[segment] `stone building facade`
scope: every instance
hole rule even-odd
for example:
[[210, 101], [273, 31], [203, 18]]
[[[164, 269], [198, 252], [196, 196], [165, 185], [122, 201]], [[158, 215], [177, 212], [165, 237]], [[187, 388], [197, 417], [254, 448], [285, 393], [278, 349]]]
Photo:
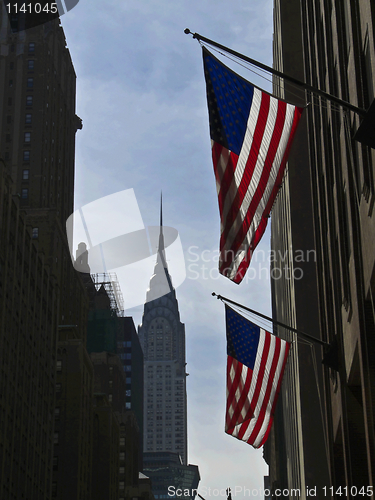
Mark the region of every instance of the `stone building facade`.
[[[375, 366], [373, 353], [375, 340], [374, 273], [375, 265], [374, 178], [375, 150], [353, 138], [361, 120], [359, 115], [275, 78], [274, 85], [275, 93], [292, 102], [309, 102], [303, 123], [296, 136], [283, 186], [272, 212], [272, 248], [288, 254], [290, 269], [302, 268], [292, 279], [281, 278], [272, 282], [274, 318], [330, 343], [337, 343], [338, 370], [320, 365], [323, 354], [320, 347], [311, 347], [298, 342], [290, 361], [272, 437], [265, 448], [265, 457], [270, 466], [270, 484], [300, 487], [306, 497], [306, 486], [317, 486], [322, 496], [324, 485], [332, 498], [353, 498], [355, 491], [362, 491], [371, 498], [375, 472], [374, 399]], [[374, 98], [375, 46], [374, 41], [375, 7], [370, 0], [323, 1], [319, 0], [274, 0], [274, 67], [363, 109], [368, 109]], [[305, 259], [297, 261], [295, 251], [302, 249]], [[311, 251], [311, 260], [307, 261], [307, 251]], [[287, 332], [279, 330], [279, 335], [288, 336]], [[274, 267], [279, 267], [284, 263], [274, 262]]]

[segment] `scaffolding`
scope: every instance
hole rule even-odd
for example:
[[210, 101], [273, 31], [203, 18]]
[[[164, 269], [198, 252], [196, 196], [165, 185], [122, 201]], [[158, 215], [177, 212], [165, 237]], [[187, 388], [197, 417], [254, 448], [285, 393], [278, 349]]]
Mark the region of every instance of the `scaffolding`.
[[106, 291], [108, 296], [110, 300], [110, 306], [113, 311], [115, 311], [117, 316], [122, 317], [124, 316], [124, 302], [123, 297], [116, 273], [97, 273], [91, 275], [93, 282], [97, 291], [103, 286]]

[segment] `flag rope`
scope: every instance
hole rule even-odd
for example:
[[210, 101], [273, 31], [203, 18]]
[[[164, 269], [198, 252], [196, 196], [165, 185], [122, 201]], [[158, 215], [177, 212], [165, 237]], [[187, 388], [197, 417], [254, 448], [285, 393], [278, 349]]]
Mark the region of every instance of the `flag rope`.
[[185, 34], [191, 34], [193, 38], [225, 51], [243, 60], [290, 82], [314, 93], [319, 95], [324, 98], [352, 111], [362, 117], [366, 117], [366, 110], [353, 105], [339, 98], [310, 85], [295, 78], [281, 72], [260, 62], [248, 57], [229, 48], [205, 37], [197, 33], [192, 33], [187, 27], [184, 31]]

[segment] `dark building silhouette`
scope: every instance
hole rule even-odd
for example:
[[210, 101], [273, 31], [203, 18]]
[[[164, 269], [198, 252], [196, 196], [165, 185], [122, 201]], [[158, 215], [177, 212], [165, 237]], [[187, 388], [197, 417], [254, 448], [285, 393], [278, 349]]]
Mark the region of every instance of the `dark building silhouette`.
[[[274, 487], [301, 488], [305, 499], [307, 486], [316, 486], [322, 497], [326, 486], [327, 496], [333, 498], [354, 498], [356, 490], [374, 497], [367, 487], [373, 485], [375, 472], [374, 401], [375, 366], [373, 352], [375, 343], [374, 310], [375, 229], [373, 208], [375, 151], [352, 138], [361, 121], [358, 115], [307, 92], [302, 92], [285, 81], [275, 79], [275, 92], [289, 101], [300, 102], [306, 98], [310, 103], [292, 149], [287, 176], [272, 212], [272, 248], [284, 256], [287, 251], [287, 261], [280, 258], [272, 264], [276, 270], [287, 265], [291, 271], [288, 280], [283, 274], [272, 282], [274, 318], [330, 343], [338, 342], [338, 370], [321, 365], [322, 353], [320, 347], [312, 347], [300, 342], [295, 344], [286, 372], [272, 434], [265, 448], [265, 457], [270, 467], [270, 482]], [[374, 45], [375, 6], [371, 1], [274, 0], [274, 67], [366, 110], [374, 99], [375, 50]], [[289, 333], [279, 328], [279, 335], [290, 338]]]
[[[34, 29], [12, 34], [4, 4], [0, 5], [0, 148], [2, 189], [0, 205], [2, 209], [1, 266], [1, 288], [6, 292], [0, 297], [1, 331], [0, 371], [9, 388], [16, 384], [1, 416], [0, 445], [0, 498], [28, 498], [49, 499], [56, 496], [60, 457], [55, 453], [60, 430], [54, 429], [56, 415], [62, 427], [65, 417], [63, 407], [55, 407], [55, 390], [60, 391], [59, 379], [66, 368], [67, 356], [57, 357], [58, 343], [66, 339], [57, 337], [63, 326], [75, 325], [68, 344], [62, 348], [72, 353], [72, 364], [79, 348], [71, 344], [86, 344], [87, 299], [84, 287], [72, 264], [64, 227], [66, 219], [73, 210], [75, 133], [82, 123], [75, 113], [75, 74], [63, 31], [57, 20]], [[84, 469], [88, 474], [89, 466], [85, 465]], [[14, 363], [9, 364], [10, 355]]]
[[[94, 275], [96, 285], [91, 278], [87, 278], [85, 286], [89, 289], [91, 305], [88, 318], [88, 324], [87, 349], [89, 353], [100, 353], [104, 352], [116, 354], [120, 360], [126, 384], [124, 404], [124, 410], [133, 410], [140, 430], [140, 441], [142, 450], [143, 422], [143, 353], [132, 317], [124, 317], [117, 304], [116, 297], [121, 296], [115, 274]], [[140, 455], [140, 470], [142, 470], [142, 464]]]
[[118, 321], [116, 310], [111, 307], [111, 302], [107, 292], [102, 284], [98, 290], [94, 292], [92, 300], [93, 304], [89, 311], [87, 328], [88, 332], [87, 341], [87, 346], [88, 352], [100, 352], [105, 351], [115, 353], [117, 345], [116, 341], [117, 337]]
[[94, 367], [94, 393], [102, 393], [107, 395], [107, 399], [111, 404], [115, 412], [121, 413], [125, 412], [126, 390], [126, 378], [119, 357], [115, 354], [106, 352], [96, 353], [90, 353], [90, 357]]
[[78, 324], [77, 336], [84, 339], [86, 331], [87, 299], [80, 278], [73, 268], [65, 228], [66, 219], [73, 213], [75, 153], [75, 133], [83, 125], [75, 112], [76, 76], [62, 28], [58, 20], [18, 33], [11, 32], [5, 6], [1, 3], [0, 16], [0, 42], [1, 46], [0, 65], [0, 107], [3, 111], [0, 118], [0, 154], [13, 181], [12, 192], [20, 198], [20, 204], [26, 215], [27, 223], [32, 227], [33, 238], [38, 240], [39, 250], [44, 252], [45, 258], [57, 280], [60, 291], [59, 324]]
[[92, 486], [92, 500], [101, 500], [105, 499], [112, 500], [117, 500], [119, 497], [119, 478], [120, 432], [118, 420], [115, 416], [114, 411], [105, 394], [94, 394], [93, 436], [93, 463]]
[[91, 307], [89, 313], [87, 346], [94, 368], [94, 394], [105, 394], [108, 401], [113, 409], [115, 417], [119, 425], [119, 458], [118, 491], [119, 499], [140, 497], [146, 500], [153, 498], [149, 479], [140, 474], [142, 470], [143, 393], [143, 355], [132, 317], [123, 317], [118, 305], [118, 299], [121, 295], [115, 275], [104, 274], [85, 277], [85, 283], [89, 290]]
[[0, 498], [27, 498], [50, 499], [52, 479], [52, 462], [54, 427], [54, 397], [56, 378], [56, 358], [59, 290], [56, 280], [46, 262], [45, 255], [38, 250], [38, 243], [33, 237], [32, 228], [26, 224], [24, 215], [20, 209], [18, 197], [12, 196], [12, 182], [1, 160], [0, 162], [0, 368]]
[[143, 418], [144, 404], [144, 360], [143, 353], [134, 323], [133, 318], [129, 317], [120, 317], [117, 338], [117, 353], [121, 361], [126, 378], [126, 410], [130, 410], [134, 413], [139, 429], [139, 471], [143, 470], [142, 452], [143, 448], [143, 436], [144, 422]]
[[56, 396], [54, 422], [55, 422], [54, 435], [53, 470], [52, 497], [60, 500], [71, 499], [91, 500], [92, 496], [91, 482], [93, 469], [93, 380], [94, 370], [84, 342], [76, 337], [75, 326], [60, 327], [57, 354]]
[[57, 218], [65, 229], [65, 221], [73, 211], [75, 144], [75, 134], [78, 128], [82, 128], [81, 120], [75, 115], [76, 77], [62, 27], [57, 20], [29, 30], [14, 34], [11, 33], [5, 7], [2, 2], [0, 23], [1, 69], [0, 99], [2, 112], [0, 120], [0, 150], [14, 182], [14, 193], [20, 195], [22, 206], [30, 210], [43, 208], [55, 210]]
[[[126, 394], [128, 390], [127, 377], [119, 357], [113, 353], [103, 352], [89, 354], [94, 367], [94, 395], [100, 394], [105, 395], [113, 410], [115, 418], [119, 426], [119, 457], [118, 490], [119, 498], [123, 499], [140, 495], [140, 468], [142, 452], [140, 437], [140, 430], [135, 413], [127, 408]], [[145, 500], [152, 497], [150, 486], [147, 488], [141, 488]], [[95, 450], [95, 436], [94, 438], [94, 452]]]

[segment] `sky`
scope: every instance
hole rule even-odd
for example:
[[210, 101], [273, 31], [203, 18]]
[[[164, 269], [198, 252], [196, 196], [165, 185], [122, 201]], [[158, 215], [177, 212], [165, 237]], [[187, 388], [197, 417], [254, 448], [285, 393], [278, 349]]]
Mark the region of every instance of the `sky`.
[[[215, 292], [266, 314], [270, 315], [269, 256], [269, 228], [265, 234], [244, 281], [238, 286], [217, 273], [217, 261], [220, 229], [216, 188], [212, 165], [207, 108], [201, 50], [197, 41], [183, 33], [186, 28], [272, 66], [272, 0], [170, 0], [116, 1], [80, 0], [79, 4], [61, 19], [77, 76], [77, 114], [83, 119], [83, 129], [76, 133], [76, 155], [75, 210], [119, 191], [133, 189], [144, 226], [156, 226], [159, 222], [160, 193], [163, 192], [163, 223], [178, 230], [182, 254], [179, 258], [183, 280], [170, 269], [173, 283], [174, 273], [179, 285], [175, 285], [181, 320], [185, 324], [186, 336], [188, 415], [188, 445], [189, 463], [198, 465], [201, 477], [199, 492], [208, 500], [213, 497], [224, 498], [223, 491], [226, 487], [237, 488], [234, 498], [265, 498], [254, 491], [263, 488], [263, 478], [268, 469], [263, 459], [262, 452], [224, 433], [225, 405], [226, 350], [224, 305], [210, 294]], [[136, 327], [142, 320], [142, 306], [132, 307], [132, 280], [120, 279], [126, 315], [133, 316]], [[270, 91], [270, 84], [240, 67], [231, 65], [235, 70], [254, 83]], [[106, 220], [107, 227], [116, 232], [117, 216]]]

